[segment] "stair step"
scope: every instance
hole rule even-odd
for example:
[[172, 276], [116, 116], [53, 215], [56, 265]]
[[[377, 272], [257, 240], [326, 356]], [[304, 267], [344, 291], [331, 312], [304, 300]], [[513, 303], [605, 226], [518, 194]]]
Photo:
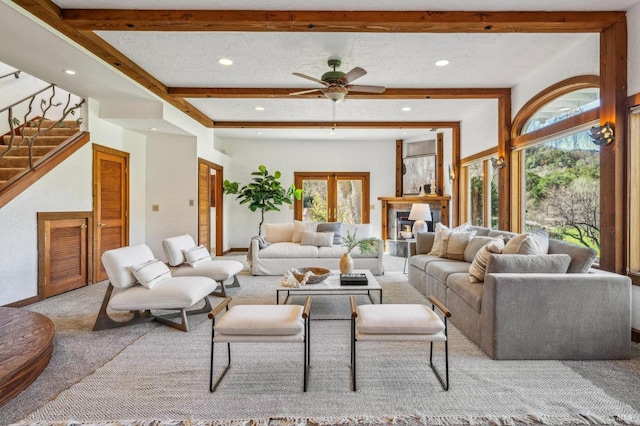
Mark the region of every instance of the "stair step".
[[[53, 136], [71, 136], [78, 132], [79, 128], [76, 126], [74, 127], [55, 127], [46, 131], [42, 133], [42, 135]], [[27, 136], [31, 136], [38, 132], [37, 128], [24, 127], [24, 128], [19, 129], [19, 134]]]
[[24, 168], [18, 168], [0, 168], [0, 180], [2, 180], [6, 181], [25, 170]]
[[[58, 146], [33, 146], [33, 155], [39, 157], [45, 155], [53, 149]], [[24, 146], [16, 148], [14, 147], [11, 151], [11, 156], [16, 156], [20, 157], [29, 155], [29, 146]], [[0, 146], [0, 156], [6, 151], [8, 147]]]
[[[41, 135], [36, 138], [34, 142], [34, 146], [56, 146], [64, 142], [69, 139], [69, 136], [53, 136]], [[23, 141], [23, 136], [14, 136], [14, 146], [15, 146], [22, 141], [22, 145], [26, 146], [28, 143], [26, 136]], [[3, 145], [9, 145], [11, 137], [5, 134], [2, 139]]]
[[[14, 167], [29, 168], [29, 156], [8, 156], [0, 159], [0, 168], [7, 167]], [[33, 162], [35, 163], [42, 157], [33, 156]]]
[[[41, 128], [46, 128], [52, 126], [55, 122], [56, 124], [57, 120], [50, 120], [46, 119], [44, 120], [43, 120], [41, 124], [40, 123]], [[77, 121], [75, 120], [64, 120], [63, 123], [64, 127], [78, 127]], [[37, 127], [38, 123], [38, 122], [37, 118], [36, 120], [32, 120], [27, 122], [27, 126], [24, 127], [27, 128], [31, 127], [29, 123], [33, 123], [33, 127]]]

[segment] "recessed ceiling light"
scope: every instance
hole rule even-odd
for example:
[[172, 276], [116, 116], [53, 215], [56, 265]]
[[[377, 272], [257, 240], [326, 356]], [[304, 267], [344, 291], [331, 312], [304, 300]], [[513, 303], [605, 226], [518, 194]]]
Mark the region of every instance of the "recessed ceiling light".
[[157, 128], [156, 127], [152, 127], [148, 129], [152, 131], [157, 131]]
[[256, 106], [255, 109], [257, 111], [264, 111], [265, 109], [264, 107], [260, 106]]
[[449, 64], [449, 61], [445, 59], [443, 59], [435, 62], [435, 65], [440, 67], [445, 66]]
[[405, 131], [401, 133], [404, 135], [407, 135], [409, 133]]
[[407, 111], [411, 111], [411, 108], [409, 107], [402, 107], [401, 110], [407, 112]]
[[261, 135], [263, 133], [259, 131], [256, 132], [257, 135]]
[[572, 108], [568, 107], [561, 107], [563, 108], [559, 108], [559, 111], [563, 112], [568, 111]]
[[335, 135], [336, 133], [336, 132], [332, 130], [332, 131], [329, 132], [329, 135]]
[[228, 66], [233, 64], [233, 61], [230, 59], [226, 58], [222, 58], [217, 61], [222, 65], [224, 65]]
[[77, 73], [73, 70], [69, 69], [65, 69], [64, 72], [67, 74], [71, 75], [75, 75]]

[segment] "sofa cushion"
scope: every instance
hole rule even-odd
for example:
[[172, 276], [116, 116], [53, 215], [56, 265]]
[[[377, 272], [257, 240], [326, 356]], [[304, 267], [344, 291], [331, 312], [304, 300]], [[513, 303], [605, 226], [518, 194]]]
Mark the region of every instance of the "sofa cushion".
[[342, 244], [344, 241], [341, 234], [341, 222], [329, 222], [327, 223], [318, 223], [317, 228], [317, 232], [333, 232], [334, 234], [333, 244]]
[[505, 246], [504, 237], [500, 236], [501, 237], [494, 238], [479, 250], [469, 268], [469, 282], [483, 282], [485, 274], [487, 263], [491, 254], [501, 254]]
[[574, 244], [560, 240], [550, 239], [549, 242], [549, 247], [548, 254], [568, 254], [571, 258], [571, 262], [567, 271], [569, 273], [587, 273], [595, 260], [597, 256], [597, 252], [594, 249], [585, 247], [578, 246]]
[[470, 265], [466, 262], [456, 261], [434, 261], [426, 265], [425, 272], [430, 276], [434, 278], [439, 282], [446, 285], [447, 279], [450, 274], [463, 272], [467, 273]]
[[492, 237], [484, 236], [478, 236], [476, 235], [469, 243], [465, 249], [464, 256], [464, 262], [472, 263], [478, 251], [482, 248], [488, 243], [494, 239]]
[[409, 260], [409, 264], [421, 270], [421, 271], [425, 271], [428, 264], [432, 262], [456, 262], [456, 261], [443, 258], [426, 254], [413, 255]]
[[170, 266], [177, 266], [186, 262], [184, 254], [184, 250], [197, 246], [193, 239], [189, 234], [185, 234], [179, 236], [168, 238], [163, 240], [162, 245], [168, 262]]
[[476, 231], [476, 236], [481, 236], [485, 237], [489, 236], [489, 231], [490, 233], [491, 229], [483, 227], [477, 226], [469, 226], [468, 230], [471, 231]]
[[488, 236], [493, 237], [503, 236], [504, 237], [506, 242], [507, 242], [512, 238], [518, 234], [514, 232], [513, 232], [491, 229], [489, 232]]
[[476, 231], [462, 232], [456, 232], [450, 231], [444, 233], [442, 242], [440, 258], [441, 257], [454, 260], [464, 261], [464, 252], [469, 242], [475, 235]]
[[333, 245], [329, 247], [318, 247], [318, 258], [339, 258], [346, 252], [346, 248], [341, 245]]
[[237, 305], [231, 307], [215, 324], [216, 333], [235, 335], [296, 335], [304, 332], [304, 321], [302, 318], [303, 307], [298, 305]]
[[481, 310], [483, 287], [482, 283], [473, 283], [469, 281], [468, 274], [462, 273], [454, 273], [449, 276], [447, 280], [447, 287], [471, 306], [475, 311], [480, 312]]
[[308, 232], [306, 231], [302, 233], [302, 238], [301, 245], [310, 245], [320, 247], [331, 247], [333, 244], [334, 236], [334, 232]]
[[375, 305], [361, 305], [357, 307], [357, 316], [356, 323], [358, 333], [375, 334], [380, 334], [384, 335], [393, 334], [437, 334], [443, 332], [445, 328], [444, 324], [436, 314], [425, 305], [415, 304], [377, 304]]
[[455, 228], [451, 229], [445, 225], [439, 222], [436, 225], [434, 242], [430, 252], [428, 254], [436, 256], [441, 256], [442, 252], [442, 246], [444, 237], [450, 232], [467, 232], [470, 226], [470, 223], [466, 223], [459, 226]]
[[280, 242], [282, 243], [272, 244], [266, 248], [259, 251], [259, 256], [262, 258], [318, 258], [318, 246], [302, 245], [298, 243], [286, 242]]
[[316, 222], [302, 221], [294, 220], [294, 226], [293, 233], [291, 241], [295, 243], [300, 243], [302, 240], [302, 233], [306, 231], [309, 232], [313, 232], [317, 231], [317, 227], [318, 223]]
[[434, 242], [435, 236], [435, 232], [419, 232], [416, 236], [416, 254], [422, 254], [426, 255], [430, 252]]
[[267, 223], [265, 226], [265, 241], [270, 243], [285, 242], [292, 242], [293, 238], [294, 224], [292, 223], [274, 223], [276, 224]]
[[547, 254], [548, 252], [549, 240], [548, 235], [546, 230], [541, 229], [530, 233], [520, 234], [510, 239], [506, 244], [503, 251], [503, 254], [513, 254], [534, 255]]
[[341, 234], [343, 238], [347, 235], [355, 235], [359, 241], [360, 240], [365, 238], [369, 238], [373, 237], [373, 232], [371, 223], [363, 224], [354, 224], [342, 223], [341, 228]]
[[486, 274], [495, 273], [566, 273], [572, 258], [567, 254], [542, 255], [519, 255], [497, 254], [492, 254], [487, 263]]

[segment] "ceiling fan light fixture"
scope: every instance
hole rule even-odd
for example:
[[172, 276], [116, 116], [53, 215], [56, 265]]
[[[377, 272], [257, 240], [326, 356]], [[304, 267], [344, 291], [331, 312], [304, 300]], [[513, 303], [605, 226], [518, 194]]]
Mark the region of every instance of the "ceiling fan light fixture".
[[348, 92], [347, 88], [336, 86], [330, 86], [323, 90], [324, 95], [326, 97], [334, 102], [338, 102], [343, 101]]

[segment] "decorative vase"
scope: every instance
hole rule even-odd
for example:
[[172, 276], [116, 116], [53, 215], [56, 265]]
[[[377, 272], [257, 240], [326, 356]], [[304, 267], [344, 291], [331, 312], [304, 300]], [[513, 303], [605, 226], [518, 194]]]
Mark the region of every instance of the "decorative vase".
[[342, 256], [339, 263], [340, 272], [343, 274], [348, 274], [353, 273], [354, 267], [354, 263], [352, 258], [349, 253], [346, 253], [342, 255]]

